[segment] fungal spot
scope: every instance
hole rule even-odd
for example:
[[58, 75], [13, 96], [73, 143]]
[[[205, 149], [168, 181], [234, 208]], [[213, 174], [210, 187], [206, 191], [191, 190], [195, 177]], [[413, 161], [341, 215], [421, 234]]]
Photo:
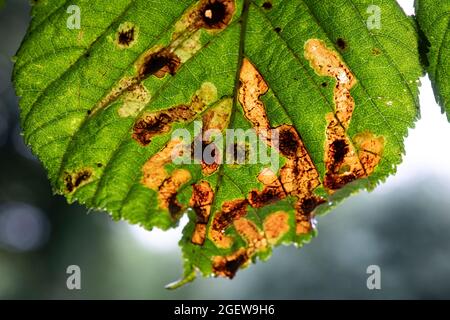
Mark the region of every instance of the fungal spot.
[[324, 88], [328, 87], [328, 83], [326, 82], [322, 82], [321, 86]]
[[146, 55], [142, 58], [142, 62], [138, 63], [138, 76], [139, 80], [145, 79], [152, 75], [156, 76], [158, 78], [163, 78], [167, 74], [174, 75], [177, 71], [180, 66], [181, 62], [180, 58], [174, 53], [170, 50], [166, 48], [163, 48], [155, 52], [151, 52]]
[[232, 18], [235, 11], [235, 0], [205, 0], [201, 2], [200, 7], [197, 13], [200, 19], [197, 24], [197, 27], [202, 27], [206, 29], [224, 29], [230, 22]]
[[232, 279], [235, 275], [238, 270], [250, 260], [245, 249], [241, 248], [236, 252], [228, 256], [222, 257], [224, 256], [217, 256], [213, 258], [212, 266], [214, 275], [218, 276], [225, 277]]
[[151, 100], [151, 96], [147, 89], [146, 89], [144, 85], [140, 84], [136, 84], [127, 88], [127, 89], [124, 93], [123, 101], [123, 105], [118, 109], [118, 113], [120, 117], [124, 117], [137, 116]]
[[97, 167], [99, 168], [103, 167], [103, 164], [101, 163], [97, 163]]
[[190, 181], [191, 175], [189, 171], [184, 169], [177, 169], [172, 172], [171, 176], [164, 180], [163, 184], [159, 187], [158, 198], [158, 202], [160, 208], [168, 210], [173, 219], [177, 220], [184, 209], [182, 205], [178, 203], [176, 198], [178, 190], [185, 184]]
[[[371, 135], [365, 134], [357, 135], [354, 141], [356, 145], [353, 145], [347, 133], [355, 106], [355, 102], [349, 91], [356, 85], [356, 79], [352, 73], [337, 54], [337, 53], [327, 48], [325, 44], [321, 41], [316, 39], [310, 39], [305, 45], [305, 56], [310, 62], [311, 66], [319, 75], [331, 77], [336, 80], [336, 84], [333, 97], [335, 108], [335, 112], [326, 115], [327, 127], [326, 131], [325, 162], [326, 172], [324, 180], [324, 185], [330, 193], [341, 188], [347, 184], [360, 178], [366, 177], [372, 173], [380, 161], [383, 150], [384, 142], [384, 138], [376, 138]], [[372, 148], [374, 152], [366, 151]], [[355, 149], [355, 147], [359, 149], [359, 154]]]
[[279, 33], [283, 30], [279, 27], [277, 27], [273, 30], [277, 33]]
[[[181, 105], [164, 110], [155, 112], [151, 112], [144, 114], [141, 118], [137, 120], [133, 128], [132, 138], [143, 146], [147, 146], [155, 136], [167, 133], [171, 130], [171, 127], [174, 122], [185, 122], [191, 120], [216, 98], [217, 91], [212, 83], [204, 83], [192, 98], [190, 105]], [[143, 105], [139, 101], [140, 106]]]
[[138, 34], [137, 27], [133, 24], [129, 22], [123, 22], [119, 27], [116, 34], [115, 42], [118, 47], [122, 49], [124, 49], [132, 47], [137, 41]]
[[191, 243], [198, 245], [203, 245], [205, 241], [206, 237], [206, 230], [209, 218], [214, 197], [214, 193], [210, 185], [207, 181], [202, 181], [199, 183], [193, 185], [193, 192], [190, 201], [190, 205], [196, 214], [196, 218], [195, 229], [191, 239]]
[[262, 6], [264, 9], [268, 10], [272, 9], [273, 5], [271, 2], [272, 1], [265, 1]]
[[64, 181], [65, 186], [68, 193], [71, 193], [81, 186], [84, 185], [90, 181], [93, 173], [91, 169], [84, 169], [82, 170], [71, 174], [67, 173], [65, 174]]
[[338, 48], [342, 51], [346, 50], [348, 48], [348, 44], [346, 40], [342, 38], [339, 38], [336, 40], [336, 44]]
[[232, 239], [228, 236], [224, 235], [226, 230], [234, 221], [243, 217], [247, 214], [247, 208], [248, 204], [247, 200], [239, 200], [241, 199], [225, 202], [222, 206], [221, 211], [217, 212], [214, 216], [209, 235], [218, 248], [229, 248], [232, 243]]
[[288, 232], [290, 228], [289, 223], [289, 215], [285, 212], [279, 211], [268, 215], [264, 221], [263, 226], [265, 234], [269, 243], [272, 245], [276, 244], [279, 240], [281, 238]]

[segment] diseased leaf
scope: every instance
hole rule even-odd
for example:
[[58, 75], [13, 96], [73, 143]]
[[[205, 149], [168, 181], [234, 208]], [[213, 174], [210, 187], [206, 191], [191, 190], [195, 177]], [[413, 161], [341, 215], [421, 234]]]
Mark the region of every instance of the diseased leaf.
[[[355, 191], [365, 188], [371, 190], [393, 172], [402, 159], [404, 137], [418, 115], [418, 79], [421, 74], [415, 25], [402, 11], [395, 1], [371, 0], [328, 0], [254, 1], [232, 0], [90, 1], [73, 1], [81, 11], [81, 29], [70, 29], [65, 26], [69, 15], [64, 1], [42, 1], [35, 5], [30, 29], [19, 51], [14, 76], [17, 93], [21, 98], [21, 116], [25, 139], [45, 166], [56, 192], [89, 207], [109, 211], [114, 219], [124, 219], [149, 229], [156, 227], [166, 229], [176, 226], [181, 216], [187, 212], [189, 220], [180, 243], [185, 260], [185, 278], [172, 288], [194, 279], [195, 272], [232, 278], [239, 268], [258, 258], [267, 259], [273, 246], [292, 243], [302, 245], [315, 234], [314, 216], [324, 212]], [[220, 135], [238, 131], [258, 137], [258, 145], [234, 139], [221, 144]], [[268, 157], [269, 161], [252, 161], [255, 149]], [[188, 133], [188, 137], [174, 135], [180, 132]], [[177, 162], [181, 158], [194, 161]], [[216, 135], [207, 135], [214, 128]]]
[[450, 120], [450, 0], [416, 0], [415, 3], [417, 19], [421, 29], [429, 46], [427, 54], [428, 59], [427, 64], [427, 70], [433, 85], [437, 102], [441, 105], [449, 120]]

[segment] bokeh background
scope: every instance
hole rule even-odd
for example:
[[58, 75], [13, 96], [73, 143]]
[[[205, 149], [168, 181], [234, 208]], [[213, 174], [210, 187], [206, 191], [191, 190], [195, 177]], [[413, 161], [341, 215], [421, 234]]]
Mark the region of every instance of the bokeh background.
[[[122, 223], [112, 222], [107, 214], [89, 213], [85, 208], [75, 205], [69, 206], [61, 196], [53, 196], [43, 168], [23, 144], [18, 121], [18, 100], [11, 85], [12, 57], [18, 48], [27, 28], [30, 9], [28, 0], [8, 0], [0, 15], [0, 299], [24, 298], [29, 299], [106, 299], [110, 298], [137, 299], [285, 299], [360, 298], [364, 299], [397, 298], [450, 298], [450, 126], [434, 100], [429, 79], [423, 79], [421, 99], [422, 117], [406, 141], [406, 156], [396, 175], [390, 178], [373, 193], [363, 192], [347, 200], [329, 215], [319, 218], [319, 236], [303, 248], [279, 247], [267, 263], [259, 263], [239, 272], [233, 281], [222, 279], [201, 279], [176, 291], [166, 291], [164, 285], [178, 278], [182, 271], [182, 261], [177, 242], [180, 237], [180, 229], [164, 233], [157, 230], [150, 232]], [[82, 273], [82, 289], [71, 291], [66, 288], [66, 267], [73, 264], [80, 265]], [[368, 290], [366, 286], [366, 268], [373, 264], [381, 266], [381, 290]], [[412, 0], [400, 1], [407, 13], [413, 13]]]

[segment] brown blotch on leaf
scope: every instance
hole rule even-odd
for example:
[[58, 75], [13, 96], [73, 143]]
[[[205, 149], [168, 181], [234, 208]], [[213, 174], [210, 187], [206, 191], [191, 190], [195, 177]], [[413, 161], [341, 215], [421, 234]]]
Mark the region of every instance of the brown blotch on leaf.
[[264, 231], [266, 236], [269, 243], [273, 245], [277, 243], [279, 239], [285, 235], [290, 229], [289, 222], [289, 215], [285, 212], [280, 211], [271, 214], [266, 217], [263, 224]]
[[264, 105], [260, 98], [263, 95], [268, 91], [268, 86], [261, 75], [255, 67], [248, 59], [244, 58], [242, 64], [240, 73], [240, 77], [239, 100], [243, 108], [245, 116], [252, 124], [255, 129], [259, 134], [262, 130], [266, 130], [270, 128], [270, 126]]
[[296, 234], [301, 235], [308, 234], [312, 232], [314, 228], [313, 217], [314, 219], [314, 210], [320, 205], [326, 202], [323, 198], [313, 195], [309, 195], [311, 196], [300, 199], [296, 206]]
[[213, 141], [213, 139], [216, 134], [220, 134], [228, 127], [229, 123], [232, 106], [233, 103], [231, 98], [224, 98], [206, 112], [205, 113], [202, 118], [202, 133], [195, 138], [191, 145], [191, 152], [192, 158], [200, 162], [201, 164], [203, 175], [207, 176], [212, 174], [217, 171], [222, 161], [222, 152]]
[[[324, 181], [324, 186], [331, 193], [343, 187], [347, 184], [355, 180], [366, 177], [372, 173], [380, 161], [385, 139], [378, 138], [365, 134], [357, 135], [358, 141], [354, 140], [355, 146], [348, 136], [347, 130], [349, 126], [355, 106], [355, 102], [350, 91], [356, 84], [356, 80], [353, 74], [338, 55], [336, 52], [327, 48], [324, 42], [316, 39], [310, 39], [305, 45], [305, 56], [310, 62], [311, 66], [319, 75], [333, 77], [336, 81], [336, 85], [334, 89], [334, 96], [335, 112], [326, 115], [327, 122], [325, 152], [325, 163], [326, 171]], [[365, 146], [359, 147], [362, 143]], [[374, 148], [374, 152], [370, 151]]]
[[[256, 191], [252, 191], [249, 195], [249, 202], [252, 206], [257, 207], [263, 206], [284, 198], [289, 195], [296, 197], [299, 201], [313, 197], [314, 191], [321, 184], [318, 172], [304, 144], [295, 128], [291, 125], [282, 125], [274, 129], [276, 133], [269, 130], [271, 129], [263, 102], [259, 98], [268, 91], [268, 87], [262, 76], [252, 63], [244, 58], [240, 76], [239, 100], [243, 108], [245, 116], [252, 124], [254, 128], [269, 146], [278, 148], [280, 152], [286, 159], [286, 164], [281, 168], [279, 178], [269, 181], [274, 177], [269, 175], [268, 181], [261, 181], [265, 187], [262, 192]], [[304, 213], [299, 211], [297, 221], [303, 224], [304, 217]], [[299, 232], [303, 232], [303, 228], [300, 228]]]
[[182, 141], [178, 139], [172, 139], [163, 149], [151, 157], [144, 165], [142, 169], [143, 177], [141, 181], [143, 185], [152, 190], [157, 191], [162, 184], [169, 176], [168, 172], [165, 169], [165, 165], [170, 163], [172, 161], [172, 157], [176, 156], [179, 147], [181, 152]]
[[184, 169], [175, 169], [169, 178], [165, 179], [161, 186], [159, 187], [158, 198], [159, 206], [160, 208], [168, 210], [170, 214], [174, 220], [178, 219], [180, 214], [185, 208], [178, 202], [176, 197], [179, 189], [191, 179], [191, 175], [189, 171]]
[[219, 248], [229, 248], [232, 243], [232, 239], [224, 234], [226, 230], [234, 221], [243, 217], [247, 214], [247, 209], [248, 201], [240, 199], [226, 202], [222, 205], [221, 211], [217, 212], [214, 217], [210, 231], [210, 237]]
[[348, 44], [346, 40], [342, 38], [338, 38], [336, 41], [336, 44], [339, 49], [343, 51], [347, 49], [348, 48]]
[[281, 183], [276, 175], [272, 170], [268, 169], [264, 169], [258, 176], [258, 180], [266, 187], [261, 191], [252, 190], [248, 196], [248, 201], [251, 206], [255, 208], [260, 208], [276, 202], [283, 199], [287, 196], [285, 192]]
[[173, 122], [186, 121], [195, 116], [196, 112], [187, 105], [181, 105], [163, 111], [147, 114], [136, 122], [133, 128], [132, 138], [138, 142], [143, 146], [147, 146], [151, 141], [152, 138], [158, 135], [165, 134], [171, 130], [171, 125]]
[[269, 10], [273, 8], [273, 5], [271, 1], [265, 1], [262, 6], [264, 9]]
[[190, 205], [196, 214], [196, 220], [195, 229], [191, 239], [191, 243], [198, 245], [203, 245], [205, 241], [206, 237], [206, 230], [211, 210], [211, 206], [213, 202], [214, 196], [214, 192], [210, 185], [207, 181], [202, 181], [199, 183], [193, 185], [193, 192], [190, 201]]
[[217, 95], [217, 90], [212, 83], [207, 82], [202, 84], [201, 88], [193, 96], [190, 104], [184, 104], [164, 110], [144, 114], [141, 118], [137, 120], [133, 128], [132, 138], [138, 142], [143, 146], [147, 146], [151, 142], [152, 138], [158, 135], [164, 134], [170, 131], [171, 127], [174, 122], [185, 122], [191, 120], [199, 113], [204, 110], [206, 106], [215, 100]]
[[133, 24], [129, 22], [125, 22], [120, 25], [117, 32], [115, 41], [118, 47], [122, 49], [128, 48], [132, 46], [136, 42], [137, 38], [137, 27]]
[[71, 174], [67, 173], [65, 174], [64, 181], [65, 186], [68, 193], [72, 193], [73, 192], [82, 185], [88, 183], [92, 176], [92, 170], [90, 169], [84, 169], [82, 170]]
[[300, 144], [299, 145], [300, 140], [298, 134], [295, 129], [291, 126], [280, 126], [278, 132], [278, 136], [279, 134], [278, 140], [279, 150], [282, 155], [288, 158], [296, 158]]
[[200, 4], [199, 10], [193, 13], [198, 16], [195, 19], [197, 28], [201, 28], [210, 29], [214, 30], [226, 28], [229, 24], [234, 14], [235, 10], [235, 0], [203, 0]]
[[145, 79], [152, 75], [156, 76], [158, 78], [163, 78], [167, 74], [174, 75], [177, 71], [180, 66], [181, 62], [180, 58], [170, 50], [166, 48], [163, 48], [155, 52], [151, 52], [144, 57], [142, 61], [138, 67], [138, 76], [139, 80]]
[[247, 252], [243, 247], [236, 252], [228, 256], [217, 256], [213, 258], [212, 266], [214, 275], [218, 276], [225, 277], [232, 279], [235, 275], [239, 268], [246, 264], [249, 260]]

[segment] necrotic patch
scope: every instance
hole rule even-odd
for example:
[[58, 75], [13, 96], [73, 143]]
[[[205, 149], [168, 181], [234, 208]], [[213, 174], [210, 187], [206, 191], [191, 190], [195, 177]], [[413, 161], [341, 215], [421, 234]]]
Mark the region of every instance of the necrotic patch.
[[164, 110], [155, 112], [150, 112], [146, 113], [134, 123], [132, 138], [143, 146], [147, 146], [153, 137], [167, 133], [171, 130], [171, 127], [174, 122], [185, 122], [191, 120], [217, 98], [217, 91], [215, 87], [212, 83], [204, 83], [191, 99], [191, 103], [188, 105], [181, 105]]
[[195, 229], [193, 234], [191, 238], [191, 243], [198, 245], [203, 245], [205, 241], [206, 237], [206, 230], [210, 215], [211, 211], [211, 206], [213, 202], [214, 197], [214, 193], [208, 181], [200, 181], [202, 182], [193, 185], [193, 192], [190, 201], [190, 206], [196, 214], [196, 220]]
[[213, 271], [214, 275], [218, 276], [225, 277], [232, 279], [235, 275], [238, 269], [249, 262], [249, 258], [245, 249], [241, 248], [236, 252], [228, 256], [218, 256], [214, 257], [212, 262]]
[[64, 183], [66, 188], [67, 193], [72, 193], [81, 186], [85, 185], [86, 184], [91, 180], [93, 173], [92, 174], [92, 169], [88, 168], [72, 173], [65, 173], [64, 179]]
[[232, 239], [228, 236], [224, 235], [226, 230], [234, 221], [243, 217], [247, 214], [247, 208], [248, 204], [247, 200], [238, 199], [226, 202], [222, 205], [221, 211], [215, 213], [211, 228], [210, 229], [209, 235], [218, 248], [229, 248], [232, 243]]
[[138, 35], [138, 27], [133, 24], [134, 23], [128, 22], [123, 22], [119, 27], [116, 34], [115, 43], [120, 49], [124, 49], [132, 47], [137, 41]]
[[[260, 135], [266, 141], [269, 146], [276, 147], [286, 159], [286, 163], [280, 171], [279, 183], [282, 187], [268, 186], [261, 192], [257, 191], [252, 191], [249, 196], [249, 202], [258, 207], [260, 203], [263, 206], [272, 203], [277, 198], [283, 198], [288, 195], [295, 196], [298, 200], [296, 215], [298, 224], [297, 233], [300, 234], [307, 233], [313, 230], [312, 218], [313, 210], [306, 212], [301, 204], [305, 199], [315, 199], [316, 207], [325, 201], [318, 197], [314, 196], [314, 190], [321, 184], [318, 172], [301, 139], [298, 133], [294, 127], [290, 125], [282, 125], [274, 129], [277, 133], [274, 138], [269, 134], [271, 129], [263, 102], [259, 98], [268, 91], [268, 87], [262, 76], [256, 68], [248, 59], [244, 59], [240, 75], [240, 79], [239, 100], [243, 108], [246, 117]], [[309, 223], [309, 227], [305, 228], [306, 223]], [[276, 137], [276, 141], [272, 140]]]
[[[355, 77], [335, 51], [328, 49], [324, 42], [316, 39], [311, 39], [306, 42], [305, 47], [305, 58], [309, 60], [311, 67], [315, 70], [317, 74], [334, 78], [336, 83], [333, 93], [334, 104], [335, 108], [334, 113], [326, 114], [327, 126], [326, 132], [325, 159], [326, 172], [324, 180], [324, 185], [331, 193], [339, 189], [351, 182], [360, 178], [366, 177], [373, 172], [380, 161], [385, 139], [381, 137], [376, 139], [369, 135], [359, 136], [359, 144], [363, 144], [367, 146], [372, 144], [377, 145], [374, 152], [360, 151], [358, 154], [347, 133], [355, 106], [355, 102], [351, 94], [351, 89], [355, 86], [357, 82]], [[364, 145], [359, 149], [365, 150]]]
[[285, 212], [280, 211], [271, 214], [266, 217], [263, 224], [264, 231], [266, 236], [269, 243], [273, 245], [277, 243], [290, 229], [289, 224], [289, 215]]

